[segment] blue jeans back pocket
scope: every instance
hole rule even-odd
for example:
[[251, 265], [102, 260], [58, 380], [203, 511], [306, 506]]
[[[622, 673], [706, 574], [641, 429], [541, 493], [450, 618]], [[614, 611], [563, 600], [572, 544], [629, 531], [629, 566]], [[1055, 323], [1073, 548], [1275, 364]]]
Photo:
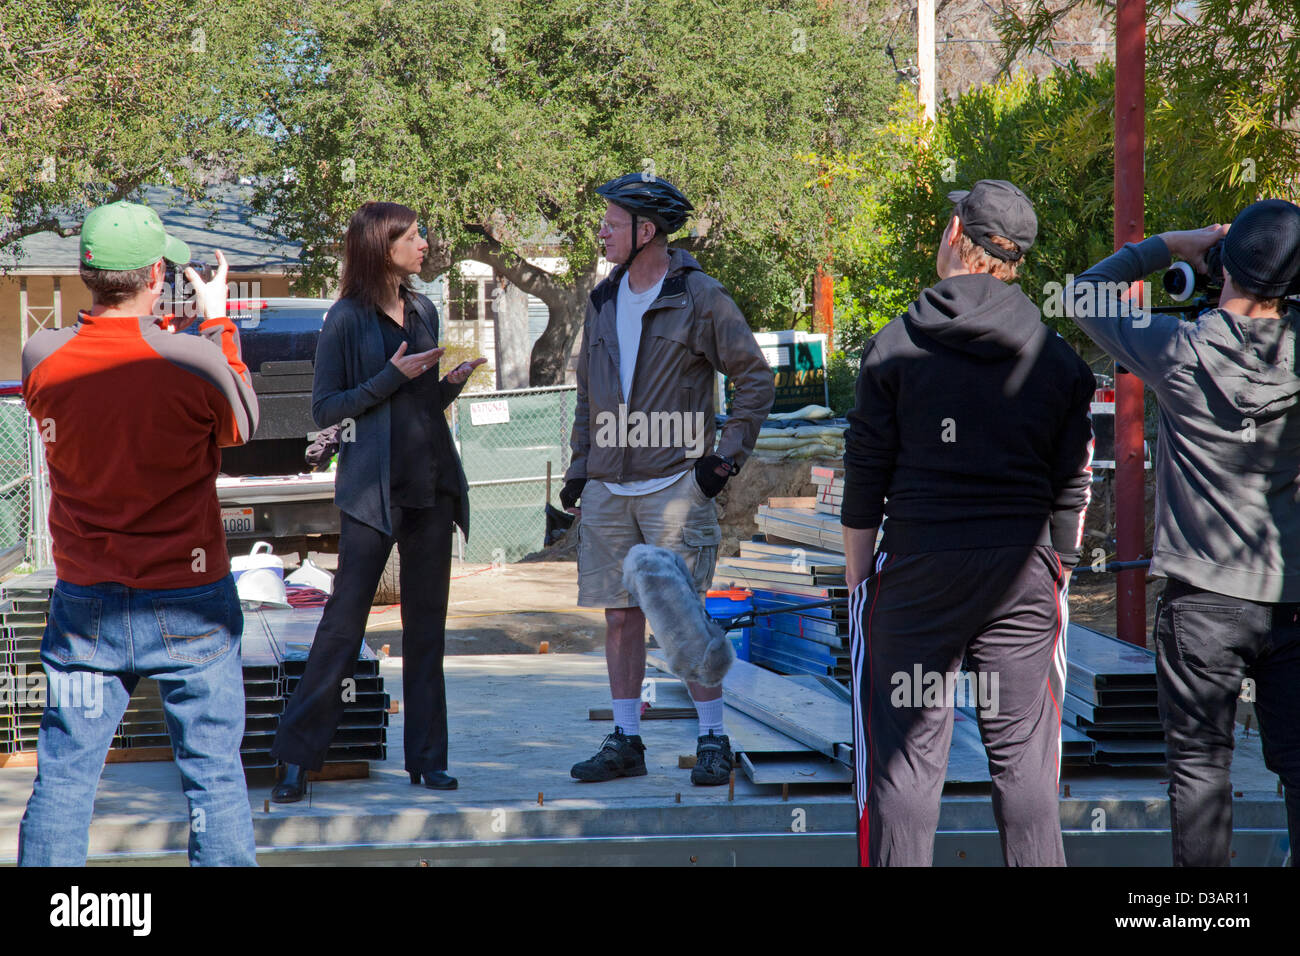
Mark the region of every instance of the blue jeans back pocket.
[[185, 663], [204, 663], [220, 657], [230, 649], [232, 643], [229, 596], [225, 588], [219, 587], [203, 594], [171, 598], [153, 598], [152, 602], [163, 641], [169, 657], [173, 660]]
[[102, 603], [100, 599], [76, 596], [65, 593], [56, 587], [52, 595], [49, 620], [43, 639], [43, 650], [63, 663], [83, 663], [91, 661], [95, 656], [98, 646], [101, 619]]

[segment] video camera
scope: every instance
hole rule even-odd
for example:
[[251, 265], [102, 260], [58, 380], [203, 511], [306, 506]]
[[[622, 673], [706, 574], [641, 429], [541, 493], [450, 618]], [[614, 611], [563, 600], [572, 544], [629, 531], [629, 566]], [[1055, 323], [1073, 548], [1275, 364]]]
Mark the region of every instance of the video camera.
[[175, 327], [177, 331], [185, 331], [193, 324], [198, 315], [198, 309], [193, 287], [185, 277], [184, 272], [186, 268], [193, 268], [202, 282], [207, 283], [216, 275], [216, 267], [194, 260], [179, 266], [167, 261], [164, 279], [166, 290], [156, 307], [164, 314], [172, 313], [175, 317]]
[[[1188, 262], [1180, 261], [1173, 264], [1162, 276], [1163, 288], [1173, 301], [1181, 303], [1189, 301], [1195, 293], [1200, 292], [1201, 296], [1185, 306], [1176, 307], [1170, 311], [1185, 312], [1198, 312], [1217, 306], [1222, 291], [1224, 270], [1222, 257], [1224, 240], [1220, 239], [1205, 252], [1206, 273], [1197, 272]], [[1300, 273], [1298, 273], [1282, 297], [1289, 299], [1300, 296]]]

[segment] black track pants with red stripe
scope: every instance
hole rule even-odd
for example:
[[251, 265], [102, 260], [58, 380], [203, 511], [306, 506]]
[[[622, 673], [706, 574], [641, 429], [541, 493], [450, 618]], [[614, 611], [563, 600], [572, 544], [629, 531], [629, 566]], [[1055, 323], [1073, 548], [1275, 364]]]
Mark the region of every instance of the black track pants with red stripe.
[[[931, 866], [956, 706], [975, 707], [988, 756], [993, 788], [993, 808], [1007, 865], [1065, 865], [1059, 815], [1060, 709], [1065, 675], [1067, 612], [1064, 573], [1052, 548], [1024, 546], [911, 554], [877, 554], [874, 574], [854, 590], [850, 603], [856, 793], [859, 821], [859, 858], [862, 865]], [[975, 678], [967, 682], [955, 680], [964, 658]]]

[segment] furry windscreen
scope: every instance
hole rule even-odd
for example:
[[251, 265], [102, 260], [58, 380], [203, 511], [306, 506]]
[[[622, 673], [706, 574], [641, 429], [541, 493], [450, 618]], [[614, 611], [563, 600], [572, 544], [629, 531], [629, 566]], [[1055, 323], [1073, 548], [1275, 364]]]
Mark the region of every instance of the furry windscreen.
[[674, 675], [707, 686], [719, 686], [735, 659], [734, 649], [721, 628], [708, 617], [683, 558], [672, 551], [648, 545], [635, 545], [630, 550], [623, 565], [623, 585], [643, 611]]

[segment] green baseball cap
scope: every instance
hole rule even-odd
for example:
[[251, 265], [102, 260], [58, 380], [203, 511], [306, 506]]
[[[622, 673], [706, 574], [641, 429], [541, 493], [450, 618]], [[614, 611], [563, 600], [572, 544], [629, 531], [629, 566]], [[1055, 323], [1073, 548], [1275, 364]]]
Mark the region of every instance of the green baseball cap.
[[168, 234], [157, 214], [147, 206], [123, 201], [119, 201], [93, 209], [84, 220], [80, 236], [80, 263], [93, 268], [116, 271], [132, 270], [149, 266], [163, 258], [178, 265], [190, 262], [190, 250], [186, 243]]

